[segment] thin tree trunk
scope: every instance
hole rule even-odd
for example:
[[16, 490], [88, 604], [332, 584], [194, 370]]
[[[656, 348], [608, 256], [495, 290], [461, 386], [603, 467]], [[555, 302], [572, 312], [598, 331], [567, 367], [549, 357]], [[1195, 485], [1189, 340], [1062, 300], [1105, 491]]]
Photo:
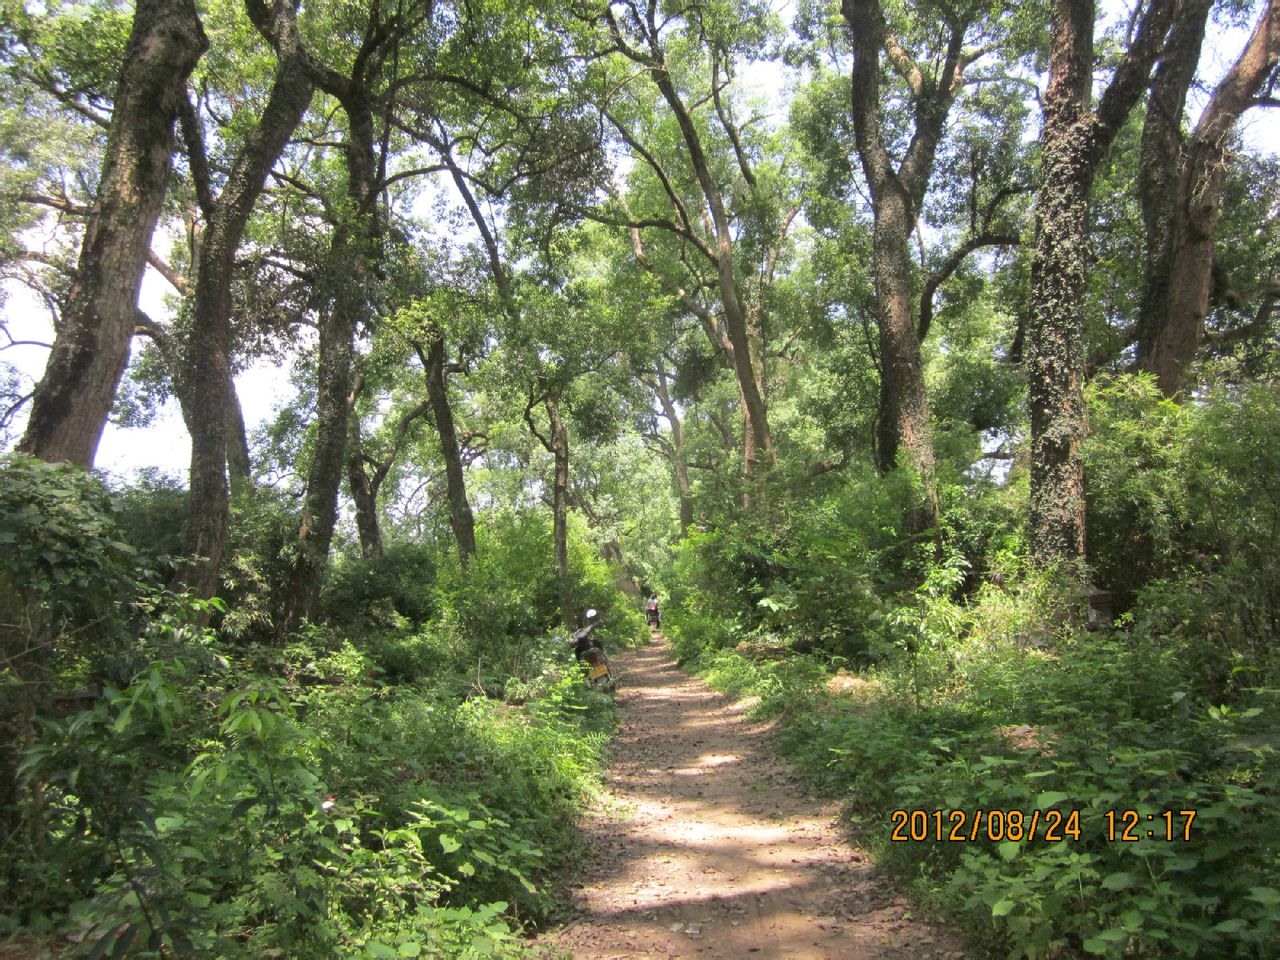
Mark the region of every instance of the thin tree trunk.
[[724, 313], [725, 329], [732, 347], [734, 367], [743, 407], [744, 435], [744, 477], [752, 477], [757, 458], [764, 457], [767, 465], [772, 464], [774, 455], [764, 392], [761, 388], [764, 378], [763, 368], [757, 361], [760, 355], [758, 344], [753, 344], [736, 277], [732, 230], [721, 195], [695, 125], [664, 65], [663, 69], [653, 71], [655, 81], [676, 118], [689, 154], [689, 159], [706, 200], [715, 234], [715, 254], [719, 293]]
[[203, 598], [216, 593], [227, 532], [228, 512], [228, 435], [235, 411], [230, 367], [232, 298], [231, 289], [234, 262], [247, 222], [270, 172], [308, 108], [314, 89], [307, 56], [298, 36], [291, 5], [279, 3], [269, 18], [254, 23], [276, 49], [278, 61], [271, 94], [258, 124], [248, 136], [209, 215], [209, 221], [197, 254], [194, 328], [187, 346], [184, 377], [194, 402], [189, 427], [192, 443], [188, 528], [186, 550], [194, 563], [179, 574], [179, 583]]
[[445, 364], [445, 344], [442, 336], [435, 336], [430, 341], [423, 358], [427, 376], [429, 401], [434, 414], [445, 464], [451, 526], [456, 540], [460, 562], [465, 568], [476, 552], [474, 521], [466, 490], [464, 469], [451, 405], [448, 397]]
[[1074, 564], [1085, 558], [1084, 477], [1080, 446], [1087, 427], [1083, 388], [1085, 365], [1083, 304], [1086, 297], [1086, 284], [1089, 199], [1099, 162], [1141, 94], [1169, 24], [1173, 8], [1170, 0], [1152, 0], [1144, 13], [1136, 37], [1095, 110], [1090, 110], [1093, 62], [1095, 8], [1093, 0], [1054, 0], [1049, 81], [1045, 96], [1040, 185], [1036, 203], [1036, 247], [1032, 262], [1032, 317], [1027, 333], [1026, 353], [1031, 421], [1031, 477], [1029, 533], [1032, 558], [1042, 565], [1058, 561]]
[[187, 79], [208, 44], [192, 0], [138, 0], [115, 101], [98, 192], [87, 223], [75, 277], [63, 313], [63, 326], [54, 342], [44, 375], [35, 393], [26, 432], [19, 449], [50, 462], [67, 461], [90, 468], [128, 358], [135, 322], [138, 294], [154, 229], [163, 205], [174, 147], [174, 127]]
[[682, 538], [686, 536], [693, 521], [693, 503], [691, 493], [691, 487], [685, 453], [685, 445], [682, 421], [670, 395], [665, 367], [660, 363], [655, 384], [656, 394], [672, 432], [671, 457], [678, 492], [680, 525]]
[[[388, 454], [380, 461], [376, 461], [366, 454], [362, 440], [360, 418], [356, 408], [359, 397], [365, 387], [365, 379], [362, 373], [356, 373], [354, 386], [348, 399], [349, 431], [347, 443], [347, 478], [355, 507], [357, 526], [361, 543], [362, 555], [369, 559], [383, 556], [383, 547], [377, 507], [377, 500], [381, 487], [394, 464], [414, 422], [425, 416], [430, 410], [430, 402], [424, 402], [403, 413], [398, 424]], [[367, 467], [373, 467], [372, 473], [368, 473]]]
[[232, 491], [247, 489], [251, 480], [251, 460], [243, 409], [232, 378], [228, 383], [229, 403], [228, 440], [228, 470]]
[[1268, 0], [1251, 36], [1232, 67], [1216, 87], [1195, 128], [1182, 150], [1172, 207], [1166, 258], [1167, 272], [1162, 280], [1167, 295], [1153, 306], [1152, 317], [1143, 319], [1150, 349], [1140, 351], [1140, 367], [1153, 373], [1162, 392], [1168, 397], [1179, 393], [1203, 336], [1213, 285], [1214, 239], [1221, 214], [1221, 188], [1226, 165], [1227, 141], [1236, 123], [1280, 61], [1280, 0]]
[[568, 556], [567, 533], [567, 498], [569, 463], [568, 431], [560, 410], [558, 398], [548, 395], [545, 402], [551, 425], [551, 450], [554, 460], [553, 489], [553, 532], [555, 567], [562, 620], [567, 629], [572, 629], [577, 619], [572, 600], [572, 580]]

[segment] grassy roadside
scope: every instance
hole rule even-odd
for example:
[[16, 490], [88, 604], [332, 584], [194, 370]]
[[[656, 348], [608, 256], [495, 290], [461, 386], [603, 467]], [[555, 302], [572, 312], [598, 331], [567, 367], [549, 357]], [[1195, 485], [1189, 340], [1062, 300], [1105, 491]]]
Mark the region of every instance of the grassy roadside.
[[836, 671], [811, 658], [753, 644], [720, 650], [681, 638], [679, 624], [672, 624], [681, 661], [720, 691], [760, 698], [757, 713], [781, 717], [781, 746], [815, 788], [843, 799], [853, 835], [910, 885], [917, 898], [963, 925], [982, 957], [1273, 957], [1280, 948], [1280, 786], [1275, 759], [1276, 698], [1262, 690], [1251, 708], [1194, 710], [1185, 704], [1169, 654], [1120, 638], [1080, 635], [1051, 653], [1016, 646], [954, 649], [945, 657], [918, 656], [860, 678]]

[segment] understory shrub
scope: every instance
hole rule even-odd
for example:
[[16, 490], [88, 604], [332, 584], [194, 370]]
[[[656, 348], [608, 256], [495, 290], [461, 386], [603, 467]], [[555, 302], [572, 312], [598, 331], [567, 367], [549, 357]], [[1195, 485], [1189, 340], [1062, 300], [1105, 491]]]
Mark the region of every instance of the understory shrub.
[[1089, 478], [1090, 559], [1099, 584], [1115, 592], [1120, 611], [1128, 611], [1138, 631], [1179, 649], [1199, 694], [1218, 701], [1251, 687], [1280, 685], [1280, 655], [1273, 640], [1280, 632], [1280, 385], [1263, 384], [1223, 389], [1178, 405], [1161, 398], [1150, 377], [1124, 377], [1094, 387], [1091, 396], [1092, 435], [1085, 449]]
[[[586, 689], [566, 659], [547, 658], [540, 698], [521, 707], [406, 685], [389, 686], [367, 677], [369, 662], [349, 647], [311, 651], [311, 673], [263, 670], [264, 652], [251, 668], [205, 634], [213, 659], [185, 655], [155, 661], [126, 686], [108, 686], [90, 709], [41, 719], [41, 736], [25, 751], [19, 782], [38, 799], [45, 843], [28, 869], [56, 882], [21, 886], [25, 895], [7, 903], [0, 928], [66, 926], [86, 951], [108, 956], [159, 956], [170, 950], [193, 956], [230, 957], [427, 956], [505, 955], [519, 950], [512, 921], [535, 916], [547, 906], [538, 885], [573, 848], [573, 823], [602, 766], [608, 701]], [[307, 654], [295, 649], [281, 662], [296, 662]]]

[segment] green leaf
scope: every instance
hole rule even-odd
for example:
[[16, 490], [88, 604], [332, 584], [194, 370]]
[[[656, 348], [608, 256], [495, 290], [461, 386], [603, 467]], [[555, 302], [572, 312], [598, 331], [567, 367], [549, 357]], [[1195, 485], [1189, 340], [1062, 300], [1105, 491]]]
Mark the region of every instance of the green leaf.
[[1016, 906], [1016, 902], [1008, 898], [1004, 898], [996, 902], [992, 908], [992, 916], [1007, 916]]
[[413, 942], [401, 943], [398, 948], [398, 952], [401, 957], [407, 957], [411, 958], [420, 956], [422, 949], [419, 943]]
[[441, 834], [439, 838], [440, 843], [443, 850], [446, 854], [455, 852], [461, 848], [461, 844], [452, 834]]
[[1069, 799], [1070, 795], [1066, 793], [1058, 791], [1045, 791], [1038, 795], [1036, 802], [1037, 809], [1046, 809]]
[[1021, 844], [1016, 841], [1004, 841], [998, 844], [998, 851], [1000, 856], [1006, 861], [1011, 861], [1018, 857], [1021, 850]]
[[1126, 872], [1116, 872], [1109, 875], [1102, 880], [1101, 887], [1106, 890], [1115, 891], [1126, 889], [1136, 884], [1136, 878], [1133, 874]]

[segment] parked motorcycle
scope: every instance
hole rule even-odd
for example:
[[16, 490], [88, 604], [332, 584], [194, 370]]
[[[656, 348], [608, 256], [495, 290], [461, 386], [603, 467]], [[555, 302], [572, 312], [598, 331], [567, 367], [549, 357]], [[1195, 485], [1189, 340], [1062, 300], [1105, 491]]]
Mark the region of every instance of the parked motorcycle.
[[590, 687], [610, 693], [614, 692], [617, 686], [608, 657], [599, 641], [593, 638], [592, 634], [597, 624], [597, 611], [589, 608], [584, 615], [585, 625], [573, 633], [571, 639], [574, 646], [574, 655], [578, 662], [582, 664]]

